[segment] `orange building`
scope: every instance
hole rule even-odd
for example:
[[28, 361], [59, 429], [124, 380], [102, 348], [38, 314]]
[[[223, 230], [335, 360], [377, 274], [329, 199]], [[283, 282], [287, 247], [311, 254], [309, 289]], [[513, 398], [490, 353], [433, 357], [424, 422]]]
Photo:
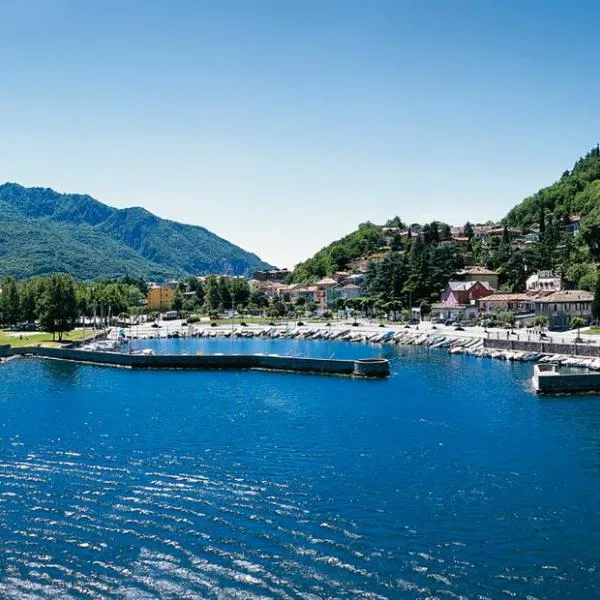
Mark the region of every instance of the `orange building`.
[[149, 311], [154, 311], [163, 312], [170, 309], [172, 303], [175, 296], [175, 292], [174, 288], [155, 285], [148, 288], [147, 301], [147, 306]]

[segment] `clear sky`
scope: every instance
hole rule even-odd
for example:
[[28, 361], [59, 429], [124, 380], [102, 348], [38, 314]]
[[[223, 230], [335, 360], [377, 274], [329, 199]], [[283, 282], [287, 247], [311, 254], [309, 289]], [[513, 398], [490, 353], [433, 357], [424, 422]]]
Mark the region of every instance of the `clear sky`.
[[202, 225], [276, 265], [290, 267], [365, 221], [382, 222], [397, 214], [409, 223], [440, 219], [455, 224], [499, 218], [524, 197], [549, 184], [599, 141], [600, 65], [598, 29], [600, 2], [571, 0], [125, 0], [0, 0], [0, 180], [89, 194], [114, 207], [142, 206], [162, 217]]

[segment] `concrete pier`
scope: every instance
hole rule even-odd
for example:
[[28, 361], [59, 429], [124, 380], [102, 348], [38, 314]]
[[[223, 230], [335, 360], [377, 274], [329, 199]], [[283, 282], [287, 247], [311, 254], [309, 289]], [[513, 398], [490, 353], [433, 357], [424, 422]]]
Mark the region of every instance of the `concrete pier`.
[[368, 378], [384, 378], [390, 375], [390, 364], [388, 360], [377, 358], [373, 359], [345, 360], [252, 354], [246, 355], [226, 355], [216, 354], [210, 355], [160, 354], [152, 355], [80, 350], [73, 348], [26, 347], [10, 349], [10, 355], [30, 356], [109, 366], [142, 369], [175, 369], [198, 370], [218, 369], [245, 370], [251, 369], [273, 371], [341, 375]]
[[561, 373], [557, 364], [535, 364], [533, 372], [532, 383], [536, 392], [542, 394], [571, 394], [589, 392], [600, 392], [600, 373], [587, 372], [577, 373]]

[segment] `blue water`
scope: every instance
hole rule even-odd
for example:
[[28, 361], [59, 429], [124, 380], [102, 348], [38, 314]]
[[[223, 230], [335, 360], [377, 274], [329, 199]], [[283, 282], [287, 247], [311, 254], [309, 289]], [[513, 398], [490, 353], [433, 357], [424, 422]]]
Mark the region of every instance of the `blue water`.
[[[450, 355], [442, 351], [320, 342], [241, 340], [234, 347], [239, 352], [274, 352], [343, 358], [384, 354], [392, 358], [393, 376], [384, 381], [256, 372], [142, 372], [37, 360], [16, 361], [0, 366], [0, 598], [474, 598], [600, 598], [600, 526], [600, 398], [540, 399], [527, 387], [532, 366]], [[167, 340], [146, 342], [163, 351], [197, 352], [230, 351], [231, 340]]]

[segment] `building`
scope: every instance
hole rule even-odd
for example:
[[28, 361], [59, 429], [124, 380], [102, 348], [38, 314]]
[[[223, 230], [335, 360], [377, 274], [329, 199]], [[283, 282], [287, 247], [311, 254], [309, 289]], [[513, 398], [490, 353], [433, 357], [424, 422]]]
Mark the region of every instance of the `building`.
[[317, 291], [318, 291], [316, 286], [303, 286], [299, 284], [295, 284], [288, 287], [285, 293], [289, 298], [292, 303], [296, 302], [298, 298], [302, 297], [308, 302], [312, 302], [317, 303], [318, 298], [317, 295]]
[[505, 311], [510, 311], [516, 314], [525, 314], [534, 312], [534, 302], [537, 296], [524, 293], [507, 293], [495, 292], [494, 294], [481, 298], [477, 302], [480, 312], [487, 313]]
[[474, 319], [478, 314], [478, 307], [477, 303], [479, 299], [492, 295], [493, 291], [487, 282], [475, 281], [450, 281], [442, 293], [441, 303], [432, 304], [432, 312], [439, 315], [442, 319]]
[[358, 298], [361, 294], [361, 290], [360, 286], [350, 283], [337, 286], [333, 288], [328, 288], [327, 293], [327, 305], [330, 309], [335, 303], [338, 298], [346, 299], [351, 299]]
[[147, 306], [149, 311], [154, 311], [163, 312], [170, 309], [172, 303], [175, 296], [175, 289], [166, 286], [162, 286], [154, 284], [148, 288], [147, 297]]
[[587, 325], [592, 319], [592, 304], [594, 297], [592, 293], [582, 290], [567, 290], [565, 291], [558, 291], [536, 298], [534, 302], [535, 311], [536, 315], [545, 315], [548, 319], [548, 325], [550, 329], [568, 329], [570, 326], [570, 319], [573, 317], [579, 317], [583, 318]]
[[561, 276], [551, 271], [546, 270], [534, 273], [527, 278], [526, 283], [526, 289], [530, 292], [536, 292], [547, 291], [551, 292], [563, 290], [563, 285]]
[[539, 242], [540, 236], [538, 232], [534, 231], [529, 231], [531, 232], [526, 233], [522, 238], [525, 245], [529, 245], [530, 244]]
[[338, 282], [334, 279], [330, 277], [325, 277], [318, 281], [315, 285], [317, 289], [317, 299], [316, 301], [320, 308], [327, 309], [328, 305], [328, 302], [331, 297], [331, 290], [338, 286]]
[[498, 280], [499, 276], [497, 272], [493, 271], [481, 266], [475, 265], [467, 266], [456, 274], [456, 279], [460, 281], [469, 282], [476, 282], [487, 283], [489, 288], [493, 290], [498, 289]]
[[491, 295], [493, 291], [487, 282], [475, 281], [450, 281], [442, 293], [441, 303], [446, 306], [467, 305], [473, 305], [481, 298]]
[[580, 233], [580, 229], [581, 217], [578, 215], [574, 215], [570, 217], [569, 221], [570, 221], [568, 226], [567, 226], [570, 232], [575, 236], [579, 234]]
[[259, 281], [282, 281], [289, 273], [288, 269], [274, 269], [270, 270], [259, 270], [253, 273], [252, 279]]

